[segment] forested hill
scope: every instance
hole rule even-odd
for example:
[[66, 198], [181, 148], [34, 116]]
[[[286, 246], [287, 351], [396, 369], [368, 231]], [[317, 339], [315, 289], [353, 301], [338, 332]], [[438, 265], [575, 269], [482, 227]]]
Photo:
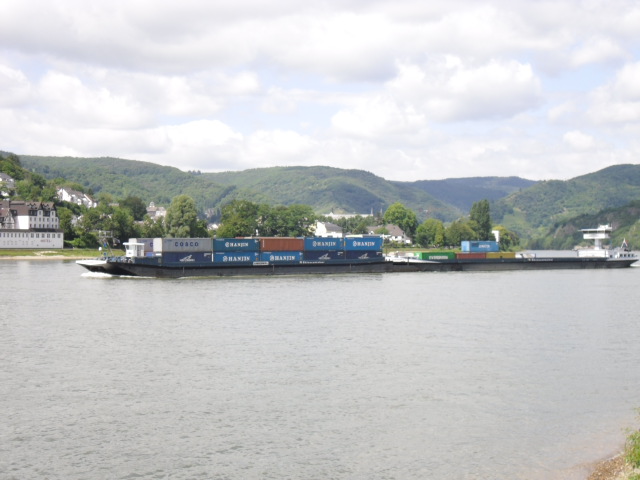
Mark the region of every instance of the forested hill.
[[218, 185], [203, 176], [185, 172], [173, 167], [161, 166], [153, 163], [112, 158], [45, 157], [21, 155], [19, 159], [25, 168], [34, 170], [49, 179], [62, 178], [82, 185], [96, 194], [107, 193], [117, 198], [124, 198], [130, 195], [139, 197], [148, 203], [152, 201], [160, 205], [168, 205], [175, 196], [185, 193], [195, 199], [201, 209], [211, 208], [237, 195], [234, 187]]
[[194, 198], [201, 209], [218, 208], [237, 197], [259, 203], [291, 205], [295, 203], [311, 205], [318, 214], [337, 212], [366, 214], [383, 211], [394, 202], [400, 202], [424, 216], [426, 210], [438, 218], [449, 221], [467, 213], [434, 197], [424, 190], [408, 184], [387, 181], [368, 172], [327, 167], [276, 167], [235, 172], [217, 173], [184, 172], [176, 168], [160, 166], [152, 163], [112, 158], [44, 157], [21, 155], [20, 159], [23, 165], [51, 179], [59, 177], [83, 185], [96, 193], [104, 192], [120, 198], [130, 195], [140, 196], [145, 202], [152, 201], [168, 205], [171, 199], [178, 194], [187, 194]]
[[494, 203], [492, 210], [494, 220], [514, 229], [523, 235], [528, 236], [536, 229], [542, 227], [547, 228], [580, 215], [592, 215], [605, 210], [623, 206], [640, 199], [640, 165], [625, 164], [608, 167], [602, 170], [565, 181], [555, 180], [539, 182], [529, 188], [512, 194]]
[[428, 192], [435, 197], [442, 201], [450, 204], [465, 212], [470, 211], [472, 204], [484, 198], [492, 202], [534, 185], [536, 181], [513, 177], [481, 177], [455, 178], [440, 180], [422, 180], [414, 182], [408, 184]]
[[233, 185], [244, 191], [259, 192], [279, 203], [286, 205], [296, 203], [311, 205], [317, 213], [359, 213], [366, 214], [384, 212], [391, 203], [399, 202], [412, 209], [420, 216], [424, 216], [427, 210], [434, 216], [443, 220], [452, 220], [467, 213], [435, 197], [426, 191], [407, 183], [388, 181], [369, 172], [358, 170], [351, 170], [328, 167], [317, 166], [313, 167], [276, 167], [246, 170], [238, 172], [204, 173], [203, 176], [210, 178], [217, 183], [229, 186]]
[[533, 237], [557, 224], [583, 214], [593, 215], [605, 210], [623, 206], [640, 199], [640, 165], [617, 165], [566, 181], [554, 180], [535, 182], [516, 177], [487, 177], [408, 182], [388, 181], [369, 172], [326, 167], [277, 167], [218, 173], [187, 172], [146, 162], [108, 158], [83, 158], [20, 156], [22, 164], [49, 179], [60, 177], [92, 189], [94, 193], [106, 192], [119, 199], [131, 195], [166, 206], [178, 194], [187, 194], [194, 198], [200, 210], [217, 209], [236, 198], [274, 205], [307, 204], [320, 214], [332, 212], [368, 214], [385, 210], [392, 203], [399, 202], [415, 211], [421, 221], [429, 211], [429, 216], [450, 222], [468, 213], [472, 203], [483, 199], [492, 200], [491, 211], [493, 220], [516, 232], [523, 238]]

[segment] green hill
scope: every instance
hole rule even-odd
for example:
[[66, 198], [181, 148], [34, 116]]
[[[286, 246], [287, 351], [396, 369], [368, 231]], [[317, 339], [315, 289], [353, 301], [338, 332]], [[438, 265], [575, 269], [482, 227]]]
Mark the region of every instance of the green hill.
[[599, 171], [565, 181], [555, 180], [540, 182], [524, 190], [512, 194], [495, 202], [492, 207], [492, 215], [495, 221], [501, 223], [526, 237], [535, 236], [535, 233], [543, 231], [555, 224], [561, 223], [580, 215], [595, 214], [601, 211], [623, 206], [640, 198], [640, 165], [627, 165], [611, 166]]
[[398, 201], [419, 212], [429, 211], [431, 215], [446, 221], [452, 220], [463, 214], [459, 209], [435, 198], [422, 189], [398, 182], [391, 182], [362, 170], [349, 170], [327, 167], [277, 167], [247, 170], [239, 172], [203, 173], [184, 172], [176, 168], [161, 166], [146, 162], [108, 158], [45, 157], [24, 155], [19, 157], [24, 166], [40, 173], [49, 179], [60, 178], [79, 183], [96, 193], [105, 192], [119, 198], [134, 194], [147, 202], [153, 201], [159, 205], [168, 205], [172, 198], [180, 194], [186, 194], [194, 198], [201, 210], [217, 209], [236, 198], [275, 205], [308, 204], [319, 214], [335, 212], [368, 214], [372, 212], [385, 211], [390, 204]]
[[[640, 199], [640, 165], [617, 165], [566, 181], [554, 180], [536, 182], [516, 177], [481, 177], [409, 182], [388, 181], [369, 172], [328, 167], [276, 167], [217, 173], [184, 172], [178, 169], [145, 162], [112, 158], [85, 158], [20, 156], [23, 166], [50, 179], [61, 178], [84, 185], [95, 193], [106, 192], [117, 198], [133, 195], [160, 205], [168, 205], [172, 198], [180, 194], [187, 194], [195, 199], [201, 211], [215, 212], [234, 198], [275, 205], [307, 204], [319, 214], [336, 213], [354, 213], [367, 214], [383, 211], [394, 202], [400, 202], [415, 211], [421, 221], [428, 215], [448, 222], [467, 214], [472, 204], [485, 198], [492, 201], [491, 212], [493, 220], [516, 232], [524, 239], [545, 236], [578, 216], [591, 215], [596, 217], [582, 217], [580, 228], [592, 227], [600, 213], [623, 207]], [[629, 223], [625, 220], [619, 224], [624, 229]]]
[[324, 214], [332, 212], [356, 213], [367, 214], [383, 211], [394, 202], [400, 202], [424, 216], [425, 209], [429, 211], [430, 215], [445, 220], [455, 219], [463, 213], [459, 209], [410, 184], [399, 182], [391, 182], [366, 171], [315, 166], [317, 167], [276, 167], [246, 170], [241, 172], [203, 173], [204, 177], [212, 179], [216, 183], [229, 186], [233, 185], [247, 192], [261, 193], [275, 202], [287, 205], [297, 203], [311, 205], [317, 213]]
[[464, 212], [470, 211], [472, 204], [480, 200], [485, 199], [493, 202], [514, 193], [530, 187], [537, 182], [517, 177], [471, 177], [467, 178], [458, 178], [439, 180], [420, 180], [409, 184], [427, 192], [442, 201], [450, 204]]

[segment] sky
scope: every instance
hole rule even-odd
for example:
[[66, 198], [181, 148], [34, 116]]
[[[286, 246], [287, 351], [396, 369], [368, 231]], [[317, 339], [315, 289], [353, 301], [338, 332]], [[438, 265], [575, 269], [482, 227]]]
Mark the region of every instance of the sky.
[[411, 181], [480, 176], [518, 176], [533, 180], [574, 178], [615, 164], [640, 163], [640, 1], [498, 0], [319, 0], [311, 3], [297, 0], [1, 0], [0, 5], [0, 150], [27, 155], [117, 157], [206, 172], [231, 171], [277, 166], [327, 166], [366, 170], [389, 180]]

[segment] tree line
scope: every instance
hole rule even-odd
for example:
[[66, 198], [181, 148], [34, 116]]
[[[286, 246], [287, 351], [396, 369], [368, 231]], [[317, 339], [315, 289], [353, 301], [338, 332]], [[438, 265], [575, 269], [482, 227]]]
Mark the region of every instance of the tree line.
[[121, 198], [115, 198], [107, 193], [100, 193], [96, 198], [98, 204], [95, 209], [59, 200], [56, 195], [57, 188], [63, 186], [85, 193], [82, 185], [65, 181], [61, 178], [47, 181], [43, 176], [23, 169], [17, 156], [11, 154], [0, 157], [0, 170], [16, 180], [15, 191], [11, 192], [13, 198], [29, 201], [46, 201], [55, 202], [67, 245], [82, 248], [92, 248], [101, 244], [100, 235], [106, 233], [118, 243], [133, 238], [184, 237], [203, 237], [216, 235], [220, 237], [264, 236], [281, 236], [296, 237], [312, 235], [317, 221], [328, 221], [338, 224], [346, 234], [368, 234], [372, 229], [376, 234], [387, 233], [384, 225], [393, 224], [402, 229], [415, 245], [425, 247], [459, 246], [462, 240], [489, 240], [494, 238], [492, 230], [499, 230], [502, 248], [509, 249], [519, 244], [519, 237], [504, 227], [492, 225], [488, 200], [482, 200], [473, 204], [469, 215], [446, 225], [439, 219], [431, 218], [419, 223], [415, 212], [399, 202], [390, 205], [383, 214], [335, 220], [316, 214], [310, 205], [275, 206], [237, 199], [226, 204], [221, 211], [220, 225], [216, 231], [208, 230], [206, 221], [199, 213], [194, 199], [186, 194], [175, 196], [167, 209], [166, 217], [154, 219], [147, 215], [146, 205], [140, 197], [131, 195]]

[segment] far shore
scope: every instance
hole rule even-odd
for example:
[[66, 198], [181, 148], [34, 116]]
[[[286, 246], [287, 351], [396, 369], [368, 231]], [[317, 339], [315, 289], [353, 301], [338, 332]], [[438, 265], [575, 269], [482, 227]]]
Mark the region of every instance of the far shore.
[[[97, 258], [102, 256], [103, 252], [96, 249], [64, 249], [60, 250], [22, 249], [0, 249], [0, 261], [5, 260], [75, 260]], [[124, 252], [116, 251], [115, 255], [124, 255]]]

